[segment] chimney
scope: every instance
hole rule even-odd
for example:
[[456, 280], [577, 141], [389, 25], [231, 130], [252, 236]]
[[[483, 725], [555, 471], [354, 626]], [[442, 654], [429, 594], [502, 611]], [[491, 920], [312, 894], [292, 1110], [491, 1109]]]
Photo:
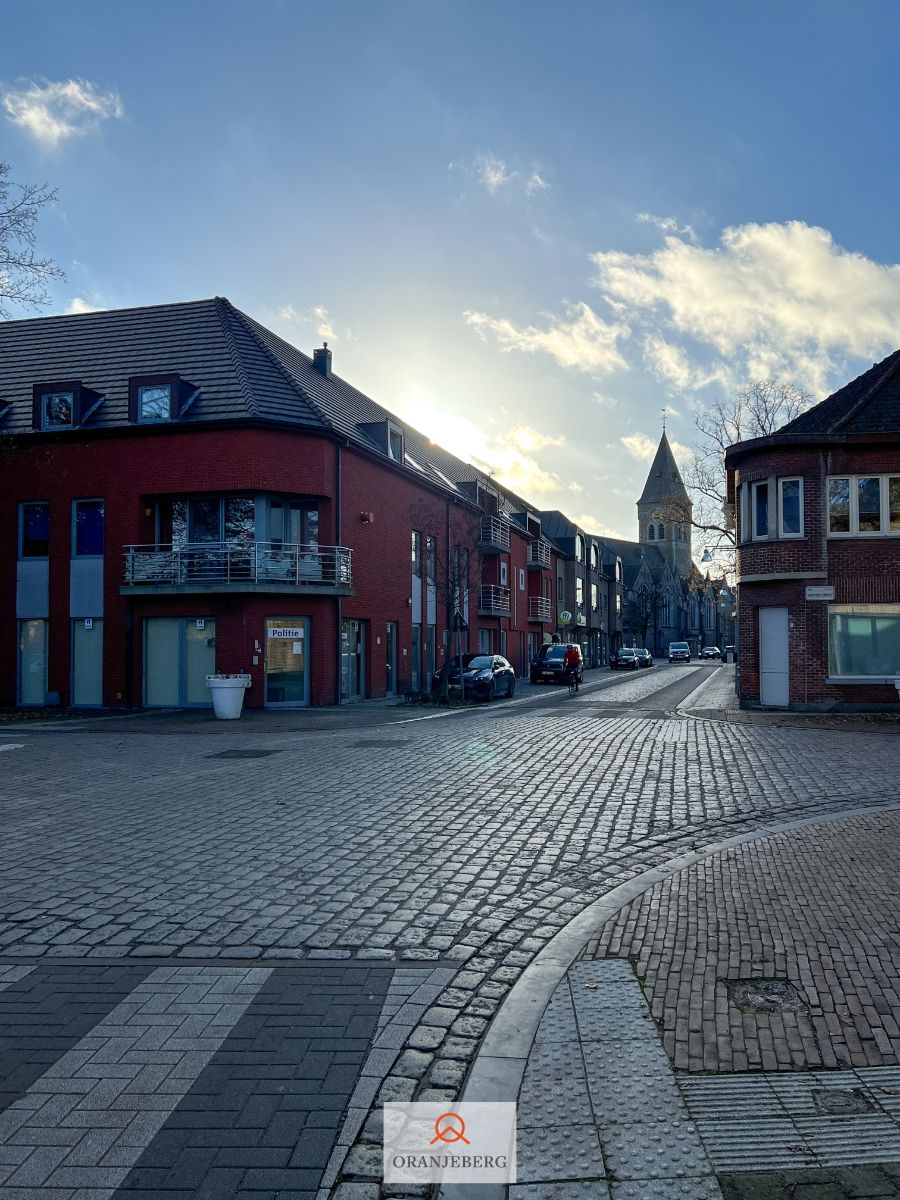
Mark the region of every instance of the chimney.
[[315, 348], [313, 352], [313, 365], [325, 378], [330, 378], [332, 373], [332, 353], [327, 346], [327, 342], [323, 342], [322, 348]]

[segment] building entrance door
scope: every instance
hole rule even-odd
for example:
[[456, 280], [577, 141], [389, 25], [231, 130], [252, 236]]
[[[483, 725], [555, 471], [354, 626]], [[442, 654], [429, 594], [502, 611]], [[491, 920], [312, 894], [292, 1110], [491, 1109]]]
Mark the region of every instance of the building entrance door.
[[391, 696], [396, 695], [397, 689], [397, 666], [398, 626], [396, 622], [388, 622], [386, 629], [386, 641], [385, 645], [386, 657], [386, 695]]
[[759, 647], [760, 693], [761, 704], [785, 708], [789, 702], [789, 657], [788, 634], [788, 609], [780, 607], [759, 608]]
[[88, 622], [82, 619], [73, 621], [72, 654], [72, 704], [77, 707], [100, 706], [103, 700], [102, 674], [103, 652], [103, 621], [99, 619], [92, 619]]
[[342, 624], [341, 641], [341, 701], [354, 701], [362, 699], [364, 695], [364, 654], [362, 622], [354, 620], [344, 620]]
[[210, 692], [206, 685], [206, 676], [215, 672], [215, 643], [216, 621], [211, 618], [147, 618], [144, 623], [144, 705], [164, 707], [211, 706]]
[[266, 620], [266, 707], [298, 707], [308, 705], [309, 683], [307, 664], [308, 620], [302, 617], [272, 618]]

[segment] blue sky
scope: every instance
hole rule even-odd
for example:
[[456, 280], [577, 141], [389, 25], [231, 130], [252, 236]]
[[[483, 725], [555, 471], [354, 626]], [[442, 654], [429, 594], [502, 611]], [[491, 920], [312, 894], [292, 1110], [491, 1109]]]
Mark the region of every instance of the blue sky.
[[756, 376], [778, 374], [824, 395], [900, 344], [895, 128], [900, 10], [889, 0], [674, 4], [672, 0], [580, 3], [368, 0], [153, 3], [90, 2], [68, 5], [34, 0], [6, 10], [0, 56], [0, 153], [18, 178], [57, 186], [60, 201], [41, 222], [40, 243], [67, 270], [52, 309], [138, 305], [222, 294], [308, 352], [327, 335], [337, 372], [456, 452], [490, 467], [540, 507], [561, 507], [595, 531], [634, 537], [636, 501], [668, 406], [670, 437], [687, 448], [696, 407]]

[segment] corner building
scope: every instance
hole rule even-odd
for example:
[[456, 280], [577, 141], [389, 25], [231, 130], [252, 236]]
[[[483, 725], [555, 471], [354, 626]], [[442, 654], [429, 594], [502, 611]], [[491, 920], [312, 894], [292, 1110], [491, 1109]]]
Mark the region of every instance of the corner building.
[[247, 671], [253, 680], [245, 701], [249, 707], [322, 705], [424, 690], [456, 644], [448, 633], [456, 610], [467, 627], [463, 648], [507, 656], [520, 675], [555, 625], [551, 591], [558, 556], [526, 502], [446, 452], [334, 374], [327, 345], [308, 357], [220, 297], [188, 303], [0, 323], [0, 609], [6, 634], [0, 641], [0, 705], [178, 707], [209, 704], [207, 673]]
[[735, 444], [726, 451], [728, 499], [736, 522], [739, 635], [739, 695], [742, 706], [819, 710], [880, 710], [898, 707], [900, 672], [900, 355], [898, 351], [772, 435]]

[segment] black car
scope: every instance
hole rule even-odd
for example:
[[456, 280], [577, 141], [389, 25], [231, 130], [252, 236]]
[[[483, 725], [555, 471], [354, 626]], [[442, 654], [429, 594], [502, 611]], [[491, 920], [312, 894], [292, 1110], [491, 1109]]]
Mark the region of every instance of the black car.
[[530, 678], [531, 684], [550, 682], [561, 683], [565, 681], [565, 672], [563, 663], [567, 650], [574, 650], [577, 655], [578, 664], [576, 673], [580, 684], [583, 680], [583, 657], [580, 647], [575, 644], [549, 643], [541, 647], [536, 658], [531, 663]]
[[[515, 690], [516, 677], [514, 668], [503, 656], [469, 653], [462, 656], [462, 681], [465, 697], [488, 700], [500, 696], [513, 697]], [[442, 675], [447, 674], [449, 691], [459, 694], [460, 686], [459, 656], [453, 656], [432, 678], [432, 694], [440, 693]]]
[[653, 657], [649, 650], [645, 648], [638, 648], [636, 652], [639, 659], [639, 666], [643, 668], [653, 667]]
[[705, 646], [700, 650], [699, 659], [717, 659], [723, 657], [722, 653], [717, 646]]
[[639, 657], [639, 651], [634, 648], [626, 647], [618, 650], [612, 657], [610, 663], [611, 670], [626, 669], [638, 670], [642, 664]]
[[670, 643], [668, 649], [668, 658], [669, 662], [682, 661], [690, 662], [691, 658], [690, 648], [687, 642], [680, 641]]

